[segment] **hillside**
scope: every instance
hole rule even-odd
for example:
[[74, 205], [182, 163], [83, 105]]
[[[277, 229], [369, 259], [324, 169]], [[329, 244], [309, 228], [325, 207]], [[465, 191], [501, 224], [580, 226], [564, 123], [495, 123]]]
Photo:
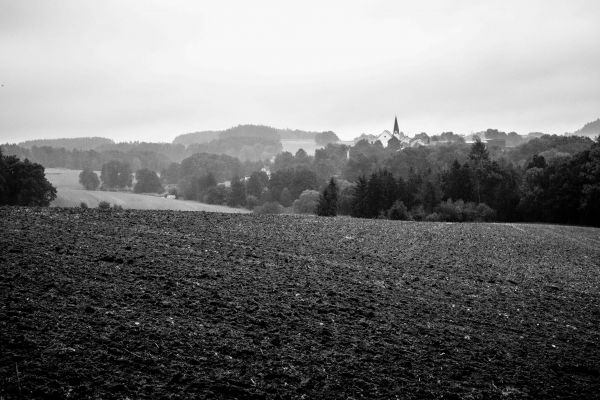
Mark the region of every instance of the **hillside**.
[[580, 129], [574, 132], [573, 131], [573, 135], [581, 136], [585, 136], [589, 137], [593, 139], [600, 135], [600, 118], [594, 121], [593, 121], [586, 124]]
[[354, 219], [168, 212], [0, 208], [0, 263], [0, 338], [0, 398], [357, 398], [450, 399], [596, 398], [600, 390], [600, 312], [600, 233], [598, 229], [550, 225], [417, 223]]
[[181, 144], [188, 145], [198, 143], [206, 143], [219, 138], [243, 137], [272, 138], [282, 140], [314, 140], [315, 135], [319, 132], [310, 132], [298, 130], [283, 129], [279, 129], [261, 125], [248, 125], [241, 125], [220, 131], [204, 131], [185, 134], [177, 136], [173, 141], [174, 144]]
[[46, 146], [57, 148], [64, 148], [69, 151], [75, 149], [87, 151], [96, 149], [102, 146], [111, 145], [115, 144], [113, 140], [100, 137], [82, 137], [78, 138], [45, 139], [43, 139], [26, 141], [19, 143], [19, 146], [30, 149], [35, 146], [39, 147]]

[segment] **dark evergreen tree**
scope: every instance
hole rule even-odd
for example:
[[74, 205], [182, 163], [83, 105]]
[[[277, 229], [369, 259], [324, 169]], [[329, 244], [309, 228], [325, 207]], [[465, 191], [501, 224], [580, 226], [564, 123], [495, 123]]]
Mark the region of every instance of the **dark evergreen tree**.
[[483, 181], [488, 178], [489, 168], [489, 153], [484, 143], [477, 138], [475, 142], [471, 147], [471, 150], [469, 156], [469, 162], [474, 173], [473, 177], [475, 197], [478, 203], [482, 202]]
[[442, 182], [441, 182], [444, 199], [448, 199], [469, 201], [473, 201], [473, 179], [471, 171], [468, 164], [461, 165], [457, 160], [454, 160], [450, 169], [442, 174]]
[[380, 213], [383, 209], [384, 193], [384, 189], [380, 177], [378, 173], [373, 173], [369, 179], [368, 184], [368, 188], [366, 200], [367, 202], [367, 213], [366, 217], [370, 218], [374, 218], [378, 217]]
[[323, 191], [320, 196], [319, 201], [317, 208], [317, 215], [322, 216], [337, 216], [337, 199], [338, 189], [334, 178], [331, 178], [329, 183]]
[[381, 187], [382, 187], [382, 197], [381, 210], [378, 212], [386, 211], [391, 208], [394, 203], [398, 198], [398, 186], [396, 180], [390, 172], [386, 170], [381, 170], [383, 171], [379, 171]]
[[351, 215], [355, 217], [364, 218], [368, 217], [368, 203], [367, 199], [368, 193], [368, 182], [365, 176], [362, 176], [358, 178], [354, 192], [352, 206]]

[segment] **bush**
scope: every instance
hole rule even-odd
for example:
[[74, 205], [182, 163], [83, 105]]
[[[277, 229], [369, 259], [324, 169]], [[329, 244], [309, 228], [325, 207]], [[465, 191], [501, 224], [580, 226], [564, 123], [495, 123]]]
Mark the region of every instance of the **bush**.
[[83, 169], [79, 175], [79, 183], [87, 190], [96, 190], [100, 184], [100, 181], [97, 174], [93, 171], [88, 169]]
[[98, 205], [98, 209], [106, 211], [106, 210], [110, 210], [110, 203], [106, 201], [100, 201]]
[[442, 202], [436, 207], [436, 211], [441, 221], [456, 222], [489, 221], [494, 219], [496, 214], [495, 211], [485, 204], [483, 203], [476, 204], [472, 202], [465, 203], [461, 199], [454, 202], [450, 199], [446, 201]]
[[424, 206], [419, 205], [417, 206], [412, 208], [409, 213], [409, 216], [411, 220], [420, 221], [424, 220], [427, 214], [426, 213], [423, 207]]
[[388, 210], [388, 218], [392, 220], [407, 220], [409, 219], [409, 215], [408, 211], [406, 207], [402, 201], [396, 201], [392, 207]]
[[277, 202], [267, 202], [262, 205], [254, 208], [254, 213], [261, 214], [281, 214], [283, 211], [283, 207]]
[[441, 217], [440, 214], [434, 212], [426, 216], [424, 220], [428, 222], [432, 222], [441, 221]]
[[112, 208], [114, 209], [112, 210], [119, 211], [123, 210], [123, 207], [121, 205], [115, 204], [114, 204]]
[[84, 209], [88, 209], [89, 208], [87, 204], [88, 203], [82, 202], [80, 204], [80, 208]]
[[496, 216], [496, 212], [490, 207], [486, 204], [485, 203], [481, 203], [477, 205], [476, 209], [477, 217], [476, 221], [490, 221], [494, 220]]
[[304, 214], [310, 214], [315, 213], [317, 206], [319, 202], [320, 195], [318, 191], [312, 190], [304, 190], [298, 199], [294, 201], [293, 206], [294, 212]]
[[471, 220], [471, 215], [470, 208], [472, 208], [469, 204], [465, 205], [463, 201], [459, 200], [453, 203], [451, 199], [446, 200], [448, 201], [443, 201], [436, 207], [436, 212], [443, 221], [456, 222], [467, 221]]

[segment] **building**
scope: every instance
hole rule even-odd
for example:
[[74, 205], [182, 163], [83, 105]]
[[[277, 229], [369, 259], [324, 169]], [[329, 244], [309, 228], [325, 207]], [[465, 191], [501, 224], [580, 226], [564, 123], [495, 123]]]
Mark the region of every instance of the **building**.
[[410, 139], [404, 133], [399, 131], [398, 121], [396, 116], [394, 124], [393, 132], [391, 134], [389, 130], [385, 130], [378, 135], [374, 136], [370, 135], [371, 139], [368, 141], [373, 144], [378, 141], [381, 142], [384, 147], [388, 147], [388, 142], [394, 137], [399, 140], [402, 147], [406, 146], [410, 143]]

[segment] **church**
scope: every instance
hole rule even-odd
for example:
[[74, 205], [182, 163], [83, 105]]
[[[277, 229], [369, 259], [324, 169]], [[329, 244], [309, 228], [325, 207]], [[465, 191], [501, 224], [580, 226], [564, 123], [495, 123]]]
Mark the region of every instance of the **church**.
[[404, 133], [399, 131], [398, 121], [396, 116], [395, 118], [393, 132], [391, 133], [387, 130], [385, 130], [381, 133], [373, 138], [370, 142], [375, 143], [376, 141], [380, 141], [384, 147], [388, 147], [388, 142], [394, 137], [399, 140], [402, 146], [406, 146], [410, 143], [410, 139]]

